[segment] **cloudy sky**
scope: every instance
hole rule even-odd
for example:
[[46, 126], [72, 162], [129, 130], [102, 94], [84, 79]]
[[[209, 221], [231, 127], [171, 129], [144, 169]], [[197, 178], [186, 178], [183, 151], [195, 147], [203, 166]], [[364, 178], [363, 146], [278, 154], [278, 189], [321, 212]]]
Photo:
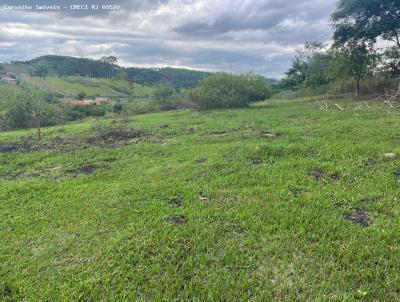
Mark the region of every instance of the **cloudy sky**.
[[[288, 67], [295, 48], [310, 40], [328, 41], [331, 35], [329, 17], [335, 6], [336, 0], [104, 0], [100, 1], [64, 0], [0, 0], [0, 62], [30, 59], [41, 55], [52, 54], [97, 58], [106, 55], [114, 55], [118, 57], [122, 66], [165, 66], [186, 67], [204, 70], [224, 70], [238, 72], [254, 71], [275, 78], [281, 77]], [[89, 4], [100, 3], [120, 5], [120, 9], [111, 11], [97, 10], [70, 10], [70, 4]], [[35, 4], [59, 5], [62, 10], [55, 12], [37, 12]], [[9, 6], [23, 5], [33, 5], [33, 10], [10, 9]]]

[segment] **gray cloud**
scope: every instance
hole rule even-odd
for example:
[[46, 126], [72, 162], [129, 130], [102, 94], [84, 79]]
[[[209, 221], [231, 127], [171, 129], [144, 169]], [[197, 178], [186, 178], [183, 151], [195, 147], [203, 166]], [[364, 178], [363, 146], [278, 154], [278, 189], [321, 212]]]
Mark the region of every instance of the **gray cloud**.
[[[318, 0], [284, 0], [280, 1], [266, 0], [154, 0], [145, 1], [132, 0], [111, 0], [107, 3], [119, 3], [122, 10], [114, 12], [91, 12], [77, 13], [73, 12], [47, 13], [0, 10], [0, 61], [21, 60], [47, 54], [71, 55], [81, 57], [99, 57], [112, 54], [118, 56], [125, 65], [158, 66], [169, 65], [211, 70], [253, 71], [274, 77], [280, 77], [289, 66], [291, 57], [295, 48], [308, 40], [320, 40], [325, 42], [330, 39], [331, 31], [328, 22], [335, 5], [335, 0], [327, 0], [322, 3]], [[0, 6], [5, 3], [10, 5], [27, 4], [36, 4], [34, 0], [21, 0], [8, 1], [0, 0]], [[51, 4], [62, 3], [66, 5], [80, 2], [75, 0], [57, 1], [44, 0]], [[82, 2], [91, 3], [98, 1], [90, 0]]]

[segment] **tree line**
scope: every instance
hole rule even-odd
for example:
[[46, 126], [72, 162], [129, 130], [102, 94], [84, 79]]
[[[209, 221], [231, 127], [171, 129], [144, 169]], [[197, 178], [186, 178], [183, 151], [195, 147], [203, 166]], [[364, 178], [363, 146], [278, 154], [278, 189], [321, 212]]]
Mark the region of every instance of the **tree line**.
[[331, 18], [334, 31], [333, 44], [328, 47], [320, 42], [307, 42], [303, 47], [298, 49], [292, 61], [292, 65], [279, 84], [280, 89], [299, 90], [307, 90], [317, 92], [326, 92], [333, 87], [337, 87], [339, 83], [349, 83], [356, 97], [360, 96], [361, 90], [361, 83], [364, 79], [374, 83], [374, 87], [364, 93], [378, 93], [397, 84], [400, 73], [400, 1], [386, 0], [340, 0]]

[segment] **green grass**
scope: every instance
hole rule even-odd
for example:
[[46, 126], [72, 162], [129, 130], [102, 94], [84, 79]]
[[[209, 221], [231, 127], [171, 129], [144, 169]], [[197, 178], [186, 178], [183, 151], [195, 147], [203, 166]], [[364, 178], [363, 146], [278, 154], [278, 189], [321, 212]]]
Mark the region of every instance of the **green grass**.
[[[125, 83], [120, 80], [116, 80], [97, 78], [91, 78], [75, 76], [70, 76], [66, 77], [47, 77], [45, 80], [37, 77], [26, 79], [25, 82], [41, 89], [56, 92], [66, 95], [76, 94], [83, 92], [90, 96], [94, 96], [98, 95], [105, 96], [124, 96], [123, 92]], [[148, 87], [137, 84], [135, 84], [134, 92], [136, 96], [152, 95], [153, 88]]]
[[[322, 111], [314, 103], [304, 100], [292, 101], [271, 101], [246, 109], [203, 112], [183, 111], [136, 116], [130, 122], [130, 126], [143, 131], [143, 138], [130, 145], [116, 148], [78, 147], [68, 150], [0, 153], [0, 301], [396, 301], [400, 299], [400, 255], [399, 182], [394, 173], [400, 170], [400, 159], [387, 159], [382, 155], [388, 152], [400, 153], [400, 113], [397, 108], [390, 111], [374, 109], [353, 111], [358, 104], [342, 102], [347, 110], [341, 113], [331, 104], [330, 111]], [[50, 141], [59, 136], [83, 140], [99, 125], [115, 126], [111, 120], [107, 119], [45, 129], [45, 140]], [[373, 221], [368, 228], [343, 219], [355, 209], [363, 209]], [[35, 131], [0, 132], [1, 144], [19, 141], [21, 137], [33, 135]], [[96, 169], [93, 174], [76, 175], [67, 171], [90, 165]], [[327, 173], [319, 182], [307, 174], [322, 169]], [[266, 131], [283, 134], [275, 139], [268, 139], [263, 135]], [[175, 198], [181, 198], [182, 205], [173, 204]], [[161, 129], [160, 124], [168, 124], [169, 128]], [[329, 177], [338, 172], [338, 180]], [[192, 127], [196, 129], [195, 133], [187, 132]]]

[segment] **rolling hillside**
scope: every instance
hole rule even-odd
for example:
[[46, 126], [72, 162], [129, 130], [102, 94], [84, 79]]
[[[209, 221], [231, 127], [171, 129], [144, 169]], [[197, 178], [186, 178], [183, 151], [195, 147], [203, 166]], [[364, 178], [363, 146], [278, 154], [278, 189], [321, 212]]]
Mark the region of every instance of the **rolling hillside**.
[[[88, 96], [93, 97], [98, 95], [103, 96], [107, 96], [122, 97], [126, 96], [127, 85], [125, 81], [109, 79], [100, 78], [102, 79], [75, 76], [68, 76], [64, 77], [48, 77], [44, 79], [37, 77], [30, 78], [25, 80], [26, 84], [48, 91], [57, 92], [65, 96], [69, 96], [76, 95], [83, 92]], [[135, 84], [134, 93], [135, 97], [143, 97], [150, 96], [154, 90], [153, 88], [144, 86], [139, 84]]]
[[139, 84], [147, 86], [156, 86], [164, 84], [174, 88], [188, 88], [195, 87], [199, 80], [209, 75], [210, 73], [194, 70], [175, 68], [147, 68], [129, 67], [127, 68], [97, 60], [85, 58], [79, 58], [64, 56], [47, 55], [27, 61], [17, 61], [3, 64], [5, 70], [19, 74], [23, 72], [35, 73], [36, 68], [43, 65], [48, 71], [50, 76], [89, 76], [93, 78], [109, 78], [113, 77], [120, 72], [126, 72], [129, 78]]

